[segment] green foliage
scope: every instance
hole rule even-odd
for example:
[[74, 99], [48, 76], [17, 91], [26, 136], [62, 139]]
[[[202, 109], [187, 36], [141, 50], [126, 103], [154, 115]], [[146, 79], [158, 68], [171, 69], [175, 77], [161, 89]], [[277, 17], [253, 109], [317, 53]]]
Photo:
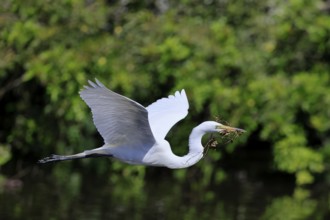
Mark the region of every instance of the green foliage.
[[[42, 1], [5, 0], [1, 5], [0, 26], [0, 57], [0, 100], [2, 117], [0, 140], [1, 145], [9, 145], [19, 154], [12, 160], [29, 155], [32, 160], [51, 153], [72, 153], [101, 145], [101, 138], [97, 136], [87, 107], [77, 94], [88, 79], [99, 78], [105, 85], [146, 105], [179, 89], [185, 88], [190, 101], [191, 110], [188, 119], [180, 125], [182, 129], [175, 130], [169, 137], [176, 153], [185, 154], [186, 148], [175, 149], [175, 145], [184, 146], [191, 128], [203, 120], [209, 120], [217, 116], [235, 126], [244, 128], [251, 134], [255, 132], [260, 140], [269, 142], [273, 148], [274, 167], [281, 171], [294, 174], [298, 185], [313, 183], [315, 173], [326, 173], [330, 155], [328, 134], [330, 125], [327, 121], [330, 116], [329, 42], [330, 20], [325, 3], [320, 1], [291, 0], [287, 1], [175, 1], [164, 7], [147, 1], [139, 3], [127, 1], [108, 4], [102, 1], [60, 0], [55, 3]], [[205, 178], [205, 182], [224, 178], [223, 170], [213, 168], [222, 155], [219, 151], [207, 156], [208, 161], [197, 166]], [[100, 162], [97, 169], [105, 173], [112, 169], [122, 170], [117, 175], [137, 173], [138, 179], [144, 178], [144, 169], [119, 166], [114, 162], [109, 169], [109, 163]], [[247, 135], [226, 148], [229, 152], [248, 139]], [[180, 180], [189, 175], [190, 170], [176, 174]], [[82, 164], [94, 167], [93, 162], [82, 162]], [[246, 141], [245, 146], [256, 144]], [[0, 155], [1, 162], [5, 157]]]
[[4, 146], [0, 145], [0, 167], [6, 163], [11, 159], [11, 154], [10, 150], [8, 146]]
[[[0, 145], [0, 168], [1, 170], [1, 166], [7, 163], [11, 158], [11, 156], [12, 156], [10, 151], [9, 146], [4, 146]], [[0, 192], [2, 192], [2, 189], [6, 180], [5, 175], [4, 177], [1, 173], [0, 175]]]
[[276, 144], [274, 149], [275, 161], [279, 169], [291, 173], [296, 173], [296, 179], [298, 184], [312, 183], [314, 179], [311, 175], [311, 172], [322, 172], [324, 169], [322, 155], [316, 151], [310, 148], [306, 147], [306, 141], [303, 136], [299, 136], [292, 133], [290, 136], [283, 139]]
[[309, 219], [316, 210], [317, 204], [315, 200], [309, 198], [308, 192], [298, 187], [292, 197], [284, 196], [286, 197], [280, 197], [274, 200], [267, 208], [261, 219], [274, 220], [286, 219], [290, 220], [301, 219]]
[[315, 209], [316, 205], [316, 202], [312, 200], [305, 200], [305, 201], [293, 199], [289, 197], [284, 197], [276, 200], [268, 207], [262, 219], [273, 220], [279, 220], [284, 218], [289, 220], [302, 219], [308, 219], [308, 217], [312, 214]]

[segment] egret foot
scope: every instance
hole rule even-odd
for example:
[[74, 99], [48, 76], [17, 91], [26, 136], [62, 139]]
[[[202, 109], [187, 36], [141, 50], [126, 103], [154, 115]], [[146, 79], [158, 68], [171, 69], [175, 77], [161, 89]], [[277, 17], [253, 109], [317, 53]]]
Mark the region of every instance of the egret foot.
[[57, 155], [54, 154], [48, 157], [46, 157], [44, 158], [39, 160], [38, 163], [42, 164], [50, 162], [54, 162], [58, 161], [65, 160], [65, 156]]

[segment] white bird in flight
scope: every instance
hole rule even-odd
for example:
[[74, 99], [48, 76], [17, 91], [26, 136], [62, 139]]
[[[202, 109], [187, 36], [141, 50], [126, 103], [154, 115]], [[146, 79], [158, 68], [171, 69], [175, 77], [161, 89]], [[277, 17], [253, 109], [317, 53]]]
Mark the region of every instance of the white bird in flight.
[[145, 108], [140, 104], [128, 98], [118, 94], [108, 89], [100, 82], [96, 78], [96, 83], [89, 81], [89, 86], [85, 86], [80, 93], [81, 97], [91, 109], [94, 123], [98, 131], [104, 139], [104, 145], [98, 148], [71, 155], [52, 155], [38, 161], [43, 163], [84, 158], [93, 157], [113, 157], [130, 164], [166, 167], [173, 169], [184, 168], [194, 165], [203, 157], [204, 149], [202, 142], [202, 136], [207, 133], [220, 133], [224, 134], [235, 133], [239, 134], [245, 132], [242, 129], [230, 127], [214, 121], [207, 121], [202, 123], [193, 129], [189, 137], [189, 153], [183, 156], [178, 156], [173, 153], [169, 144], [165, 137], [171, 128], [188, 114], [189, 105], [185, 91], [178, 91], [166, 98], [162, 98]]

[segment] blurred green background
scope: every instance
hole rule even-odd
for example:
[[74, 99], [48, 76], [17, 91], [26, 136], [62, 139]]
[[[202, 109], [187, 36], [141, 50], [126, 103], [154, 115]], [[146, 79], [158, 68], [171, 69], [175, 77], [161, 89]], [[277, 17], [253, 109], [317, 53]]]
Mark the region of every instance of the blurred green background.
[[[10, 219], [88, 219], [120, 218], [147, 219], [325, 219], [330, 216], [330, 194], [327, 190], [330, 184], [329, 166], [330, 150], [330, 2], [326, 0], [274, 0], [270, 1], [244, 0], [237, 1], [215, 0], [142, 1], [132, 0], [109, 1], [87, 0], [3, 0], [0, 7], [0, 215]], [[223, 144], [216, 150], [212, 151], [194, 167], [184, 170], [173, 170], [128, 165], [109, 159], [90, 159], [40, 166], [36, 164], [37, 160], [52, 153], [69, 154], [101, 146], [102, 141], [93, 124], [90, 111], [77, 93], [89, 79], [97, 78], [112, 90], [136, 100], [145, 106], [182, 88], [186, 90], [190, 104], [189, 116], [171, 131], [168, 137], [174, 152], [180, 155], [187, 153], [188, 136], [192, 128], [203, 121], [217, 118], [249, 131], [230, 144]]]

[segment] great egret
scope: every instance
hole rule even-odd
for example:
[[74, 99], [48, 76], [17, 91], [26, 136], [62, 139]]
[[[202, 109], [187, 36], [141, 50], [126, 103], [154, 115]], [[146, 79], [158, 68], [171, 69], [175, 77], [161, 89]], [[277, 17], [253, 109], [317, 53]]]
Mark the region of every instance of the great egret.
[[169, 130], [179, 121], [187, 115], [189, 106], [186, 94], [184, 90], [178, 91], [166, 98], [162, 98], [145, 108], [140, 104], [128, 98], [109, 90], [100, 82], [96, 78], [96, 83], [89, 81], [89, 86], [85, 86], [80, 93], [81, 97], [91, 109], [94, 123], [98, 131], [104, 139], [104, 145], [98, 148], [71, 155], [55, 155], [39, 160], [39, 163], [43, 163], [83, 158], [105, 156], [113, 157], [130, 164], [136, 164], [167, 167], [172, 169], [185, 168], [193, 165], [199, 161], [203, 156], [204, 149], [201, 142], [202, 136], [207, 133], [242, 133], [244, 130], [237, 128], [230, 127], [214, 121], [207, 121], [202, 123], [193, 129], [189, 138], [189, 151], [187, 155], [183, 156], [176, 156], [171, 150], [170, 144], [164, 139]]

